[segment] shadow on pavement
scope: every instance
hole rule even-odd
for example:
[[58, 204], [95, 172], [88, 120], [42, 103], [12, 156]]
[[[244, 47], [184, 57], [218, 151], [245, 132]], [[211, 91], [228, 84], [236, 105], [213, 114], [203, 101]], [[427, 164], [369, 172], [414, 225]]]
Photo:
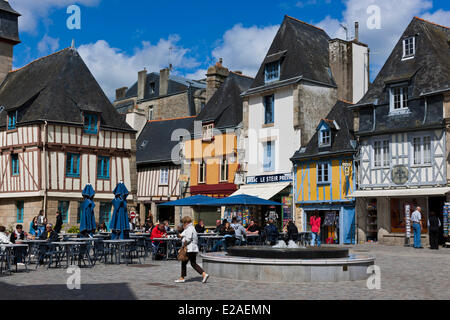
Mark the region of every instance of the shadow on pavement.
[[0, 300], [137, 300], [137, 298], [126, 283], [96, 284], [82, 284], [80, 290], [69, 290], [66, 285], [42, 285], [16, 286], [0, 282]]

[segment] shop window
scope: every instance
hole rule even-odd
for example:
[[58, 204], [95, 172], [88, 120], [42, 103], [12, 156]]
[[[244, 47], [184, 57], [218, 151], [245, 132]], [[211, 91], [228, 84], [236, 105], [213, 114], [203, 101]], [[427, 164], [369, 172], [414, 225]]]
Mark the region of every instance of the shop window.
[[23, 223], [24, 219], [24, 201], [18, 201], [16, 202], [17, 216], [17, 223]]
[[273, 124], [274, 122], [274, 95], [269, 95], [271, 96], [265, 96], [264, 99], [265, 119], [265, 124]]
[[88, 134], [97, 134], [98, 132], [98, 116], [94, 114], [86, 113], [85, 112], [84, 119], [84, 132]]
[[99, 224], [105, 223], [107, 226], [108, 229], [109, 227], [109, 225], [112, 208], [112, 204], [109, 202], [102, 202], [100, 203], [99, 220]]
[[377, 211], [377, 201], [376, 199], [372, 199], [368, 204], [367, 209], [366, 230], [366, 235], [367, 241], [372, 241], [376, 242], [378, 239], [378, 232]]
[[68, 223], [69, 217], [69, 201], [58, 201], [58, 210], [60, 211], [63, 222], [64, 223]]
[[107, 180], [111, 179], [110, 178], [110, 158], [108, 157], [99, 156], [98, 158], [97, 165], [97, 175], [98, 179]]
[[19, 159], [18, 154], [12, 154], [11, 156], [12, 174], [14, 176], [18, 176], [20, 174], [19, 163]]
[[[395, 198], [390, 200], [390, 204], [391, 228], [391, 233], [406, 233], [406, 206], [409, 206], [410, 210], [410, 217], [419, 205], [422, 209], [426, 208], [426, 200], [406, 198], [404, 199]], [[428, 233], [428, 227], [426, 221], [428, 221], [426, 210], [422, 210], [422, 222], [423, 227], [422, 229], [422, 233]], [[413, 233], [411, 224], [411, 238]]]
[[80, 156], [81, 155], [68, 153], [66, 159], [66, 176], [68, 177], [75, 178], [79, 178], [80, 176], [79, 164], [80, 162]]

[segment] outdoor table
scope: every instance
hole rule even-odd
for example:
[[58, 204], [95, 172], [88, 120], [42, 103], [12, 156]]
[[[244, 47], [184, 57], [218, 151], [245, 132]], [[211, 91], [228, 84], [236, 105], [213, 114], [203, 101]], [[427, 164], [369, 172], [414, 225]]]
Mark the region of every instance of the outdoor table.
[[76, 246], [80, 245], [80, 242], [70, 241], [67, 241], [63, 242], [56, 242], [50, 243], [58, 247], [60, 252], [59, 253], [57, 259], [56, 265], [58, 265], [65, 256], [66, 259], [66, 266], [68, 269], [69, 265], [69, 259], [73, 258], [75, 249], [75, 245]]
[[166, 254], [166, 260], [170, 259], [169, 258], [170, 253], [172, 250], [175, 251], [175, 247], [176, 248], [174, 244], [176, 242], [181, 242], [181, 238], [155, 238], [151, 240], [153, 241], [160, 242], [165, 242], [167, 243]]
[[39, 254], [39, 246], [42, 244], [50, 243], [46, 240], [41, 240], [35, 239], [37, 240], [31, 240], [27, 239], [25, 240], [17, 240], [16, 243], [28, 245], [29, 246], [28, 259], [28, 263], [31, 263], [32, 258], [34, 257], [38, 258]]
[[[7, 271], [8, 269], [11, 273], [11, 265], [14, 264], [14, 258], [19, 258], [19, 255], [23, 256], [20, 258], [25, 259], [23, 251], [24, 248], [28, 248], [28, 245], [24, 244], [0, 244], [0, 247], [5, 249], [6, 257], [6, 263]], [[25, 267], [27, 271], [27, 269], [25, 261], [24, 260]], [[17, 270], [17, 263], [16, 265], [16, 272]], [[18, 250], [21, 249], [23, 250]]]
[[204, 236], [200, 236], [200, 238], [205, 239], [206, 239], [206, 245], [208, 251], [208, 249], [210, 250], [212, 249], [216, 241], [220, 241], [220, 240], [224, 239], [224, 236], [217, 235], [211, 234], [209, 235]]
[[113, 250], [116, 260], [116, 264], [120, 264], [120, 256], [121, 250], [120, 250], [122, 245], [127, 244], [134, 242], [136, 241], [132, 239], [127, 240], [123, 239], [125, 240], [104, 240], [103, 242], [111, 247], [112, 247], [111, 254], [112, 256]]

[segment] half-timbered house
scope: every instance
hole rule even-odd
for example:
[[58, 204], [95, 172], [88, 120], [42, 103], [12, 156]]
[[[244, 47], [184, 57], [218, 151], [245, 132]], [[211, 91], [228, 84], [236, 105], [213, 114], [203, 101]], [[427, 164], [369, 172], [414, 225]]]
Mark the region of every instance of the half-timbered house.
[[405, 243], [408, 222], [407, 214], [419, 206], [423, 209], [423, 235], [427, 234], [427, 218], [430, 211], [434, 211], [442, 218], [444, 203], [449, 196], [449, 161], [450, 139], [447, 126], [450, 122], [450, 95], [449, 91], [450, 69], [450, 29], [415, 17], [406, 29], [383, 67], [367, 93], [359, 103], [351, 108], [355, 111], [355, 127], [360, 145], [358, 161], [359, 166], [358, 191], [352, 195], [357, 198], [357, 221], [360, 240], [378, 241], [382, 243], [401, 245]]
[[44, 208], [50, 222], [54, 220], [56, 210], [60, 209], [65, 225], [77, 225], [79, 218], [79, 207], [82, 199], [81, 192], [86, 184], [91, 184], [96, 192], [96, 216], [98, 222], [109, 221], [111, 209], [112, 192], [119, 181], [123, 181], [131, 191], [129, 199], [131, 206], [135, 200], [136, 186], [135, 151], [135, 132], [116, 111], [90, 72], [77, 51], [72, 47], [34, 61], [22, 68], [9, 73], [0, 87], [0, 223], [7, 225], [23, 222], [26, 226]]
[[144, 128], [137, 141], [137, 152], [136, 156], [137, 160], [138, 182], [137, 198], [140, 206], [139, 210], [141, 219], [152, 216], [154, 222], [167, 220], [173, 225], [179, 223], [180, 214], [174, 214], [180, 208], [168, 207], [159, 207], [158, 205], [166, 202], [180, 199], [184, 194], [186, 190], [182, 188], [184, 183], [180, 183], [180, 178], [183, 168], [181, 164], [182, 158], [180, 154], [183, 150], [182, 140], [188, 140], [190, 137], [190, 129], [195, 117], [186, 117], [177, 119], [157, 120], [149, 121]]

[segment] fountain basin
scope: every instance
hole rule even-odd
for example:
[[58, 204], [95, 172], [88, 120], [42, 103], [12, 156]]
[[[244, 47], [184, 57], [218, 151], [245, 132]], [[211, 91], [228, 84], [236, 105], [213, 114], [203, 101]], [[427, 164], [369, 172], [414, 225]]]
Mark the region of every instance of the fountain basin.
[[[369, 277], [368, 268], [375, 264], [375, 258], [364, 253], [349, 255], [347, 249], [327, 248], [336, 250], [328, 250], [313, 248], [301, 249], [275, 249], [267, 247], [258, 247], [266, 257], [255, 257], [258, 251], [251, 247], [243, 247], [251, 250], [240, 250], [240, 248], [229, 248], [228, 253], [211, 253], [201, 254], [203, 267], [208, 274], [220, 278], [246, 281], [290, 283], [325, 282], [332, 282], [365, 280]], [[317, 251], [329, 257], [318, 258]], [[339, 256], [343, 256], [334, 258], [330, 256]], [[304, 258], [296, 258], [302, 256]]]

